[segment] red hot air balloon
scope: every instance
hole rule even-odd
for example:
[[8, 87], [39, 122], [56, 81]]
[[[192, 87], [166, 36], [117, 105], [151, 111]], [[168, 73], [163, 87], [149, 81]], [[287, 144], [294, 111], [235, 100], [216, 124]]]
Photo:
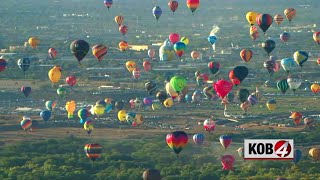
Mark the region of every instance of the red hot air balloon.
[[178, 2], [174, 0], [172, 2], [171, 0], [168, 4], [169, 7], [173, 13], [173, 15], [175, 11], [176, 11], [178, 7]]
[[208, 65], [208, 67], [212, 74], [215, 75], [219, 72], [220, 67], [220, 63], [218, 62], [209, 62]]
[[213, 84], [213, 86], [214, 88], [217, 93], [217, 95], [223, 99], [232, 89], [233, 85], [231, 82], [224, 80], [219, 80], [219, 81]]
[[288, 118], [292, 118], [294, 122], [295, 125], [299, 125], [301, 121], [303, 115], [299, 112], [292, 112], [291, 116]]
[[214, 121], [215, 120], [210, 119], [206, 119], [203, 124], [205, 131], [209, 131], [208, 132], [214, 131], [216, 125]]
[[31, 87], [27, 87], [23, 86], [21, 87], [21, 91], [27, 98], [31, 92]]
[[172, 33], [169, 35], [169, 39], [172, 44], [174, 44], [180, 40], [180, 35], [176, 33]]
[[125, 25], [121, 25], [119, 28], [119, 32], [123, 35], [125, 35], [127, 33], [128, 29], [129, 28]]
[[48, 52], [48, 56], [52, 59], [56, 59], [57, 53], [57, 51], [53, 48], [49, 48]]
[[77, 80], [75, 76], [68, 76], [66, 79], [66, 83], [70, 85], [72, 88], [77, 82]]
[[223, 170], [233, 170], [233, 165], [235, 161], [235, 160], [234, 156], [230, 155], [225, 155], [221, 157], [221, 161], [223, 168]]
[[256, 19], [256, 21], [259, 26], [264, 33], [265, 35], [267, 30], [270, 27], [273, 21], [273, 19], [271, 15], [267, 14], [260, 14]]
[[0, 72], [5, 70], [7, 66], [7, 64], [6, 60], [2, 59], [0, 59]]
[[167, 134], [166, 139], [166, 141], [169, 147], [178, 155], [187, 144], [188, 142], [188, 138], [187, 134], [183, 131], [177, 131]]
[[152, 69], [150, 61], [144, 61], [143, 64], [144, 70], [147, 72], [151, 70]]
[[240, 56], [242, 60], [246, 62], [246, 63], [250, 61], [253, 55], [253, 52], [249, 49], [244, 49], [240, 52]]
[[194, 14], [194, 12], [199, 6], [200, 2], [199, 1], [201, 0], [187, 0], [186, 3], [188, 8], [191, 10], [192, 14]]
[[132, 72], [132, 74], [135, 79], [139, 79], [140, 77], [140, 68], [135, 68]]

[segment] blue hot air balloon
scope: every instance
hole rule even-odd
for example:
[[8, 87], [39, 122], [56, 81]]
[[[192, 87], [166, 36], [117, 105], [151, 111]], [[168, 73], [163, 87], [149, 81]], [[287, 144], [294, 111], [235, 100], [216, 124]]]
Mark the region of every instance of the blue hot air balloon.
[[41, 112], [40, 113], [41, 118], [45, 121], [48, 121], [50, 119], [51, 115], [51, 111], [47, 110], [44, 110]]

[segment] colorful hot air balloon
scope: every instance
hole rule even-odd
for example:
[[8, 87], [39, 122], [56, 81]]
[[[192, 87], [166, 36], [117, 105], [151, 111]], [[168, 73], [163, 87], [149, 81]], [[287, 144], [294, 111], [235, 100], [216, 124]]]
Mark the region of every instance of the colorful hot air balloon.
[[102, 146], [98, 144], [87, 144], [84, 146], [84, 150], [86, 154], [86, 155], [90, 160], [94, 161], [99, 158], [101, 157], [102, 150]]
[[74, 112], [76, 108], [76, 102], [74, 101], [67, 101], [65, 107], [65, 108], [68, 113], [68, 119], [69, 119], [73, 118]]
[[247, 12], [246, 17], [247, 20], [251, 27], [252, 26], [256, 23], [256, 17], [260, 14], [256, 12]]
[[295, 125], [299, 125], [302, 119], [302, 115], [303, 116], [300, 112], [292, 112], [290, 117], [288, 117], [293, 119], [291, 120], [293, 120]]
[[119, 31], [123, 36], [127, 33], [128, 29], [129, 28], [125, 25], [121, 25], [120, 27], [119, 25]]
[[213, 45], [214, 45], [217, 40], [218, 39], [216, 35], [212, 34], [210, 34], [207, 39], [210, 44]]
[[61, 77], [61, 67], [59, 66], [54, 66], [48, 73], [49, 78], [52, 83], [56, 83], [59, 82], [59, 81]]
[[54, 48], [49, 48], [48, 52], [48, 56], [52, 59], [54, 60], [55, 58], [56, 60], [57, 52]]
[[93, 122], [91, 120], [87, 120], [84, 124], [84, 130], [88, 131], [87, 132], [87, 134], [91, 134], [91, 133], [94, 128]]
[[28, 41], [29, 45], [33, 48], [36, 48], [40, 42], [39, 38], [35, 37], [30, 37]]
[[283, 21], [284, 19], [282, 15], [278, 14], [274, 16], [274, 22], [278, 25], [280, 25]]
[[277, 108], [277, 104], [276, 100], [272, 99], [270, 100], [268, 100], [266, 104], [267, 108], [271, 111], [273, 111]]
[[312, 158], [313, 160], [318, 161], [320, 160], [320, 148], [313, 148], [309, 150], [309, 154]]
[[132, 74], [132, 75], [135, 79], [139, 79], [140, 77], [140, 68], [136, 67], [138, 68], [133, 69]]
[[81, 61], [82, 61], [89, 51], [90, 46], [89, 45], [86, 41], [82, 40], [75, 40], [77, 41], [73, 41], [70, 45], [70, 49], [72, 54], [75, 56], [79, 63], [79, 65]]
[[132, 72], [136, 67], [136, 63], [133, 61], [127, 61], [125, 65], [127, 69], [131, 74]]
[[292, 160], [294, 164], [297, 164], [301, 159], [302, 155], [302, 151], [298, 149], [295, 149], [294, 152], [294, 156], [293, 160]]
[[83, 124], [84, 124], [87, 119], [90, 115], [91, 114], [89, 110], [85, 108], [83, 108], [78, 111], [78, 116], [80, 119], [80, 123]]
[[289, 83], [288, 85], [287, 79], [282, 79], [282, 80], [277, 82], [277, 87], [284, 95], [285, 93], [289, 88]]
[[47, 110], [44, 110], [40, 112], [40, 116], [45, 122], [49, 120], [51, 116], [51, 111]]
[[316, 31], [318, 32], [314, 32], [313, 35], [313, 39], [319, 46], [320, 42], [320, 31]]
[[251, 26], [249, 30], [249, 34], [250, 36], [254, 41], [258, 38], [259, 34], [258, 30], [256, 26]]
[[234, 156], [230, 155], [225, 155], [221, 157], [221, 163], [223, 167], [223, 170], [233, 170], [233, 165], [235, 161], [235, 160]]
[[193, 137], [193, 139], [194, 143], [198, 145], [202, 145], [204, 141], [205, 137], [203, 134], [199, 133], [200, 134], [195, 134]]
[[183, 149], [186, 146], [188, 142], [188, 135], [183, 131], [175, 131], [166, 135], [166, 141], [169, 147], [178, 155]]
[[312, 92], [316, 94], [320, 92], [320, 85], [318, 84], [314, 84], [316, 83], [312, 84], [310, 88]]
[[55, 107], [57, 105], [57, 101], [53, 101], [49, 100], [51, 101], [46, 101], [45, 105], [48, 110], [52, 111]]
[[245, 148], [241, 147], [237, 150], [239, 156], [242, 158], [244, 158], [244, 149]]
[[120, 41], [118, 45], [121, 52], [122, 51], [126, 51], [128, 49], [129, 45], [126, 41]]
[[99, 44], [101, 45], [95, 45], [92, 49], [92, 53], [99, 62], [101, 62], [101, 61], [107, 53], [107, 49], [108, 50], [106, 46]]
[[192, 51], [191, 53], [191, 57], [194, 61], [195, 60], [199, 58], [201, 53], [197, 51]]
[[218, 81], [217, 82], [213, 84], [214, 89], [219, 97], [221, 97], [222, 100], [232, 89], [233, 85], [231, 82], [224, 80], [220, 80]]
[[20, 124], [23, 130], [28, 131], [30, 129], [31, 129], [32, 124], [32, 120], [29, 118], [27, 119], [25, 119], [21, 120]]
[[173, 0], [171, 0], [168, 4], [168, 5], [170, 9], [173, 13], [174, 15], [174, 13], [177, 9], [179, 4], [178, 3], [177, 1]]
[[294, 90], [292, 91], [294, 92], [299, 88], [302, 82], [301, 79], [296, 78], [292, 78], [290, 76], [287, 80], [288, 86], [289, 84], [290, 89]]
[[143, 67], [146, 72], [150, 71], [152, 68], [151, 66], [151, 62], [146, 60], [146, 61], [143, 62]]
[[187, 80], [184, 77], [180, 76], [175, 76], [171, 78], [170, 83], [170, 84], [174, 90], [178, 93], [184, 89], [187, 84]]
[[20, 90], [21, 90], [21, 92], [26, 96], [24, 97], [28, 97], [30, 94], [32, 90], [31, 91], [31, 87], [22, 86]]
[[124, 17], [122, 16], [117, 16], [114, 18], [115, 22], [119, 25], [117, 26], [121, 26], [124, 20]]
[[104, 4], [108, 9], [109, 10], [113, 3], [113, 0], [104, 0]]
[[19, 59], [17, 63], [20, 69], [24, 71], [24, 72], [27, 71], [28, 67], [29, 69], [30, 63], [31, 62], [29, 58], [22, 58], [20, 59]]
[[189, 43], [189, 39], [186, 37], [181, 37], [180, 42], [182, 42], [186, 45], [190, 44]]
[[301, 51], [296, 51], [293, 56], [294, 60], [298, 65], [302, 67], [304, 63], [308, 60], [309, 57], [307, 52]]
[[182, 42], [176, 42], [174, 45], [174, 50], [178, 56], [180, 59], [182, 55], [183, 55], [186, 48], [186, 45]]
[[288, 8], [284, 10], [284, 14], [290, 23], [292, 20], [296, 15], [296, 10], [293, 8]]
[[247, 63], [248, 62], [250, 61], [253, 55], [253, 52], [249, 49], [244, 49], [240, 52], [240, 56], [243, 61]]
[[204, 130], [209, 132], [214, 131], [214, 130], [216, 126], [215, 122], [213, 121], [215, 120], [210, 119], [206, 119], [203, 124], [204, 128]]
[[273, 74], [275, 70], [274, 70], [276, 62], [275, 64], [275, 61], [269, 60], [268, 60], [264, 62], [264, 66], [268, 71], [270, 76], [273, 75]]
[[247, 77], [248, 73], [248, 68], [244, 66], [238, 66], [236, 67], [232, 70], [229, 72], [229, 77], [232, 83], [237, 86], [238, 85]]
[[172, 33], [169, 35], [169, 39], [172, 44], [174, 44], [179, 41], [180, 37], [181, 36], [177, 33]]
[[232, 143], [232, 137], [227, 135], [222, 135], [222, 137], [221, 135], [219, 139], [220, 141], [220, 142], [225, 149], [226, 150], [228, 146]]
[[[156, 94], [156, 99], [157, 97], [162, 104], [167, 98], [168, 98], [167, 93], [163, 92], [164, 91], [160, 91]], [[169, 84], [170, 86], [170, 83]]]
[[149, 81], [145, 83], [145, 88], [147, 92], [151, 95], [155, 94], [155, 93], [157, 89], [157, 84], [156, 83], [152, 81]]
[[1, 59], [0, 57], [0, 72], [4, 71], [6, 69], [7, 65], [7, 61], [5, 59]]
[[267, 30], [270, 27], [273, 21], [273, 19], [271, 15], [267, 14], [260, 14], [256, 19], [256, 21], [259, 26], [264, 33], [265, 35]]
[[148, 169], [144, 171], [142, 176], [143, 178], [143, 180], [161, 180], [161, 175], [159, 170], [153, 169]]
[[281, 60], [281, 65], [282, 67], [288, 74], [295, 69], [296, 65], [296, 64], [293, 58], [285, 58]]
[[201, 0], [187, 0], [186, 3], [188, 8], [191, 10], [192, 14], [194, 14], [194, 11], [199, 7], [200, 1]]
[[105, 111], [105, 109], [106, 107], [102, 105], [97, 105], [93, 106], [93, 114], [97, 115], [99, 117], [104, 115]]
[[284, 33], [280, 34], [280, 38], [282, 42], [286, 43], [290, 38], [290, 34], [287, 32], [282, 32]]
[[218, 62], [209, 62], [208, 65], [208, 67], [210, 71], [213, 75], [216, 75], [219, 71], [220, 67], [220, 63]]
[[159, 6], [155, 6], [152, 11], [153, 15], [156, 19], [158, 22], [158, 20], [162, 14], [162, 10]]
[[268, 55], [275, 49], [276, 45], [276, 44], [273, 40], [270, 39], [266, 40], [266, 41], [262, 43], [262, 47], [268, 54]]
[[68, 76], [65, 81], [66, 81], [66, 83], [70, 85], [72, 88], [77, 82], [77, 80], [75, 76]]

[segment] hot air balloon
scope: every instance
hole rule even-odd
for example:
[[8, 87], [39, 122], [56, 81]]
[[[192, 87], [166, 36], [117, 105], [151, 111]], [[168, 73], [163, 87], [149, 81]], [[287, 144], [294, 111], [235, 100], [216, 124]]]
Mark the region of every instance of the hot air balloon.
[[76, 108], [76, 102], [74, 101], [67, 101], [65, 107], [65, 108], [68, 113], [68, 119], [69, 119], [73, 118], [74, 112]]
[[115, 22], [119, 25], [117, 26], [121, 26], [124, 20], [124, 17], [122, 16], [117, 16], [114, 18]]
[[84, 124], [84, 130], [88, 131], [87, 132], [87, 134], [91, 134], [91, 133], [94, 128], [93, 122], [90, 120], [86, 120], [86, 122]]
[[156, 96], [159, 100], [162, 104], [167, 98], [168, 98], [167, 93], [163, 92], [164, 91], [159, 91], [156, 95]]
[[80, 123], [83, 124], [84, 124], [87, 119], [90, 115], [91, 114], [89, 110], [85, 108], [83, 108], [78, 111], [78, 116], [80, 119]]
[[280, 34], [280, 38], [282, 42], [286, 43], [290, 38], [290, 34], [288, 32], [284, 32]]
[[40, 42], [39, 38], [35, 37], [30, 37], [28, 41], [29, 45], [33, 48], [36, 48]]
[[221, 157], [221, 163], [223, 167], [223, 170], [233, 170], [233, 165], [235, 161], [235, 160], [234, 156], [230, 155], [225, 155]]
[[309, 150], [309, 154], [312, 158], [313, 160], [318, 161], [320, 160], [320, 148], [313, 148]]
[[166, 141], [169, 147], [178, 155], [183, 149], [186, 146], [188, 142], [188, 135], [183, 131], [175, 131], [166, 135]]
[[61, 67], [59, 66], [54, 66], [48, 73], [49, 78], [52, 83], [56, 83], [59, 82], [59, 81], [61, 77]]
[[247, 99], [251, 104], [252, 106], [258, 103], [258, 99], [257, 96], [250, 94], [252, 95], [249, 95]]
[[195, 134], [193, 137], [193, 139], [194, 143], [198, 145], [202, 145], [204, 141], [205, 136], [203, 134], [199, 133], [200, 134]]
[[208, 65], [208, 67], [210, 71], [213, 75], [216, 75], [219, 71], [220, 67], [220, 63], [218, 62], [209, 62]]
[[143, 104], [146, 106], [151, 106], [153, 101], [153, 99], [149, 97], [145, 97], [143, 100]]
[[294, 164], [297, 164], [301, 159], [302, 155], [302, 151], [298, 149], [295, 149], [294, 152], [294, 156], [293, 160], [292, 160]]
[[282, 15], [278, 14], [274, 16], [274, 22], [278, 25], [280, 25], [283, 21], [284, 19]]
[[304, 117], [304, 123], [306, 127], [310, 127], [314, 122], [314, 119], [310, 117], [306, 117], [305, 119]]
[[169, 35], [169, 39], [172, 44], [176, 44], [174, 43], [179, 42], [180, 36], [178, 33], [172, 33]]
[[320, 32], [318, 31], [316, 32], [314, 32], [313, 35], [313, 39], [319, 46], [320, 42]]
[[148, 169], [144, 171], [142, 176], [143, 180], [161, 180], [161, 175], [159, 170], [153, 169]]
[[254, 41], [258, 38], [259, 34], [258, 30], [256, 26], [251, 26], [249, 30], [249, 34], [250, 36]]
[[128, 29], [129, 28], [125, 25], [121, 25], [120, 27], [119, 25], [119, 31], [123, 36], [127, 33]]
[[151, 95], [155, 94], [155, 93], [157, 89], [157, 84], [156, 83], [152, 81], [149, 81], [145, 83], [145, 88], [147, 92]]
[[52, 59], [54, 60], [55, 58], [56, 60], [57, 52], [54, 48], [49, 48], [48, 52], [48, 56]]
[[317, 63], [320, 67], [320, 57], [317, 61]]
[[144, 61], [143, 63], [143, 67], [146, 72], [150, 71], [152, 69], [151, 64], [151, 62], [149, 61]]
[[135, 120], [137, 114], [134, 112], [127, 112], [126, 116], [126, 120], [131, 126], [132, 124]]
[[300, 112], [292, 112], [290, 117], [288, 117], [293, 119], [291, 120], [293, 120], [295, 125], [299, 125], [302, 119], [302, 115], [303, 116]]
[[109, 10], [113, 3], [113, 0], [104, 0], [104, 4], [108, 9]]
[[303, 66], [303, 62], [304, 64], [308, 59], [309, 57], [307, 52], [301, 51], [296, 51], [293, 56], [294, 60], [298, 65], [302, 67]]
[[215, 99], [213, 98], [216, 98], [216, 94], [214, 90], [213, 86], [206, 86], [205, 88], [204, 86], [203, 93], [209, 100]]
[[131, 74], [132, 72], [136, 67], [136, 63], [133, 61], [127, 61], [125, 65], [127, 69]]
[[155, 55], [156, 53], [154, 49], [149, 49], [148, 51], [148, 55], [150, 59], [156, 58], [155, 57]]
[[90, 46], [89, 45], [86, 41], [82, 40], [75, 40], [77, 41], [73, 41], [70, 45], [70, 49], [72, 54], [75, 56], [79, 63], [79, 65], [81, 61], [82, 61], [89, 51]]
[[194, 14], [194, 12], [199, 6], [200, 2], [199, 1], [201, 0], [187, 0], [186, 3], [188, 8], [191, 10], [192, 14]]
[[246, 17], [247, 20], [251, 27], [252, 26], [255, 24], [256, 20], [256, 17], [260, 14], [256, 12], [247, 12]]
[[57, 101], [53, 101], [49, 100], [50, 101], [46, 101], [45, 105], [48, 110], [52, 111], [55, 107], [57, 105]]
[[153, 16], [156, 18], [157, 22], [160, 17], [162, 13], [162, 9], [158, 6], [155, 6], [152, 11], [153, 15]]
[[285, 58], [281, 60], [281, 65], [282, 67], [288, 74], [295, 69], [296, 65], [296, 64], [293, 58]]
[[97, 115], [99, 117], [104, 115], [105, 111], [105, 109], [106, 107], [102, 105], [97, 105], [93, 106], [93, 114]]
[[244, 158], [244, 148], [242, 147], [237, 150], [238, 154], [241, 158]]
[[267, 108], [271, 111], [274, 111], [276, 109], [277, 105], [277, 104], [276, 100], [272, 99], [270, 100], [268, 100], [266, 104]]
[[106, 46], [99, 44], [101, 45], [96, 45], [93, 47], [92, 48], [92, 53], [99, 62], [101, 62], [104, 57], [107, 53], [107, 49], [108, 50]]
[[289, 84], [290, 89], [294, 90], [292, 91], [294, 92], [299, 88], [302, 82], [301, 79], [296, 78], [292, 78], [290, 76], [287, 80], [288, 86]]
[[272, 76], [275, 70], [274, 70], [276, 62], [275, 64], [275, 61], [269, 60], [268, 60], [264, 62], [264, 66], [268, 71], [270, 76]]
[[165, 40], [163, 44], [159, 49], [159, 53], [160, 61], [169, 61], [175, 59], [176, 55], [174, 48], [172, 44], [169, 40], [168, 38], [167, 40]]
[[240, 52], [240, 56], [243, 61], [247, 63], [248, 62], [250, 61], [253, 55], [253, 52], [249, 49], [244, 49]]
[[248, 97], [249, 97], [250, 93], [247, 89], [240, 89], [238, 92], [238, 97], [240, 101], [240, 102], [245, 103], [243, 102], [247, 101]]
[[296, 15], [296, 10], [293, 8], [288, 8], [284, 10], [284, 14], [290, 23], [292, 20]]
[[246, 112], [250, 110], [251, 104], [247, 99], [246, 101], [240, 104], [240, 108], [244, 111]]
[[199, 58], [201, 53], [197, 51], [192, 51], [191, 53], [191, 57], [194, 61], [195, 60]]
[[277, 87], [284, 95], [285, 93], [289, 88], [289, 85], [287, 81], [287, 79], [282, 79], [281, 81], [277, 82]]
[[30, 59], [28, 58], [23, 58], [19, 59], [17, 63], [20, 69], [24, 71], [24, 72], [27, 71], [28, 67], [29, 69], [30, 63]]
[[174, 15], [174, 13], [177, 9], [179, 4], [178, 3], [177, 1], [173, 0], [171, 0], [168, 4], [168, 5], [170, 9], [173, 13]]
[[265, 35], [267, 30], [270, 27], [273, 21], [273, 19], [271, 15], [267, 14], [259, 14], [261, 15], [257, 16], [256, 21], [259, 26], [264, 33]]
[[167, 98], [163, 103], [164, 106], [168, 108], [172, 107], [173, 105], [173, 99], [171, 98]]
[[275, 49], [276, 45], [274, 41], [270, 39], [266, 40], [266, 41], [262, 43], [262, 47], [268, 54], [268, 55]]
[[174, 76], [172, 79], [171, 77], [170, 84], [174, 90], [178, 93], [180, 93], [180, 91], [184, 89], [187, 84], [187, 80], [183, 77], [181, 76]]
[[232, 82], [233, 84], [237, 86], [238, 85], [247, 77], [248, 73], [248, 68], [244, 66], [238, 66], [236, 67], [232, 70], [229, 72], [229, 78]]
[[117, 101], [115, 104], [115, 108], [118, 110], [122, 110], [123, 109], [125, 105], [123, 101]]
[[186, 45], [182, 42], [176, 42], [174, 45], [174, 50], [178, 56], [180, 59], [181, 57], [184, 53], [186, 48]]
[[122, 51], [126, 51], [128, 49], [129, 45], [126, 41], [120, 41], [118, 45], [121, 52]]
[[209, 132], [214, 131], [216, 125], [214, 121], [215, 120], [210, 119], [206, 119], [203, 124], [204, 128], [204, 130]]
[[77, 82], [77, 80], [75, 76], [68, 76], [65, 81], [66, 81], [66, 83], [70, 85], [72, 88]]
[[127, 114], [126, 110], [123, 109], [119, 111], [118, 114], [118, 119], [121, 123], [122, 122], [126, 120], [126, 114]]
[[138, 79], [140, 78], [140, 68], [136, 67], [138, 68], [133, 69], [132, 74], [133, 78]]
[[189, 43], [189, 39], [186, 37], [181, 37], [180, 42], [182, 42], [186, 45], [190, 44]]
[[210, 34], [207, 39], [210, 44], [213, 45], [214, 45], [217, 40], [218, 39], [216, 35], [212, 34]]
[[220, 142], [225, 149], [226, 150], [228, 146], [232, 143], [232, 137], [227, 135], [222, 135], [222, 137], [221, 135], [219, 139], [220, 141]]
[[28, 97], [30, 94], [32, 90], [31, 91], [31, 87], [22, 86], [20, 90], [21, 90], [21, 92], [26, 96], [24, 97]]
[[61, 87], [57, 89], [57, 94], [62, 98], [64, 98], [66, 96], [67, 92], [67, 90], [65, 88]]
[[26, 116], [24, 116], [20, 123], [21, 126], [23, 130], [28, 131], [29, 129], [32, 130], [31, 128], [32, 124], [32, 121], [30, 117], [26, 118], [24, 117]]
[[49, 120], [51, 116], [51, 111], [47, 110], [44, 110], [40, 112], [40, 116], [45, 122]]
[[213, 84], [213, 86], [218, 96], [221, 97], [222, 100], [232, 89], [233, 85], [231, 82], [224, 80], [220, 80], [218, 81], [217, 82]]
[[316, 93], [320, 92], [320, 85], [318, 84], [312, 84], [310, 88], [313, 93], [318, 94]]
[[98, 144], [87, 144], [84, 146], [84, 150], [86, 154], [86, 155], [90, 160], [94, 161], [99, 158], [101, 157], [102, 151], [102, 146]]
[[0, 57], [0, 72], [4, 71], [6, 69], [7, 65], [7, 61], [5, 59], [1, 59]]

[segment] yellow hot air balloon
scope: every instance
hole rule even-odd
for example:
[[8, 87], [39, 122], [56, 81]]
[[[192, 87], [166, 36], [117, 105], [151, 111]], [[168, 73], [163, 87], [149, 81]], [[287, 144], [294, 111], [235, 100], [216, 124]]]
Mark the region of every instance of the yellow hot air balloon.
[[171, 98], [167, 98], [163, 103], [165, 107], [169, 108], [172, 107], [173, 104], [173, 100]]
[[36, 37], [33, 37], [29, 38], [28, 42], [29, 44], [32, 48], [36, 48], [37, 46], [40, 42], [40, 40]]
[[118, 45], [120, 50], [121, 51], [126, 51], [128, 49], [129, 45], [126, 41], [121, 41], [121, 43], [120, 41]]
[[118, 120], [122, 122], [125, 121], [126, 121], [126, 114], [127, 114], [126, 110], [120, 110], [118, 113]]
[[115, 22], [119, 25], [117, 26], [121, 26], [124, 20], [124, 17], [122, 16], [117, 16], [114, 18]]
[[125, 65], [127, 69], [131, 74], [132, 72], [136, 67], [136, 63], [133, 61], [127, 61]]
[[172, 88], [172, 87], [169, 81], [165, 86], [165, 87], [167, 94], [169, 94], [170, 95], [172, 99], [174, 99], [180, 95]]
[[247, 12], [246, 17], [247, 20], [251, 26], [255, 24], [256, 22], [256, 17], [260, 14], [256, 12]]
[[309, 154], [314, 160], [319, 161], [320, 159], [320, 148], [313, 148], [309, 150]]
[[310, 87], [312, 92], [316, 94], [319, 92], [320, 92], [320, 85], [318, 84], [312, 84], [311, 87]]
[[139, 125], [143, 123], [144, 119], [142, 115], [140, 114], [136, 114], [135, 121], [134, 120], [135, 124], [135, 125]]
[[182, 42], [186, 45], [190, 44], [189, 43], [189, 39], [186, 37], [182, 37], [180, 40], [180, 42]]
[[96, 116], [100, 116], [104, 115], [105, 111], [105, 107], [102, 105], [95, 105], [94, 108], [94, 114], [98, 115]]
[[60, 80], [61, 76], [61, 67], [59, 66], [54, 66], [48, 73], [49, 79], [50, 79], [52, 83], [56, 83]]
[[277, 108], [277, 104], [275, 100], [273, 99], [268, 101], [267, 101], [266, 105], [269, 110], [272, 111], [273, 111]]
[[94, 128], [94, 126], [91, 120], [89, 120], [84, 123], [84, 128], [87, 132], [88, 134], [92, 134], [91, 133]]
[[73, 118], [74, 112], [76, 108], [76, 102], [74, 101], [70, 101], [66, 102], [66, 107], [65, 105], [66, 110], [68, 113], [68, 119]]

